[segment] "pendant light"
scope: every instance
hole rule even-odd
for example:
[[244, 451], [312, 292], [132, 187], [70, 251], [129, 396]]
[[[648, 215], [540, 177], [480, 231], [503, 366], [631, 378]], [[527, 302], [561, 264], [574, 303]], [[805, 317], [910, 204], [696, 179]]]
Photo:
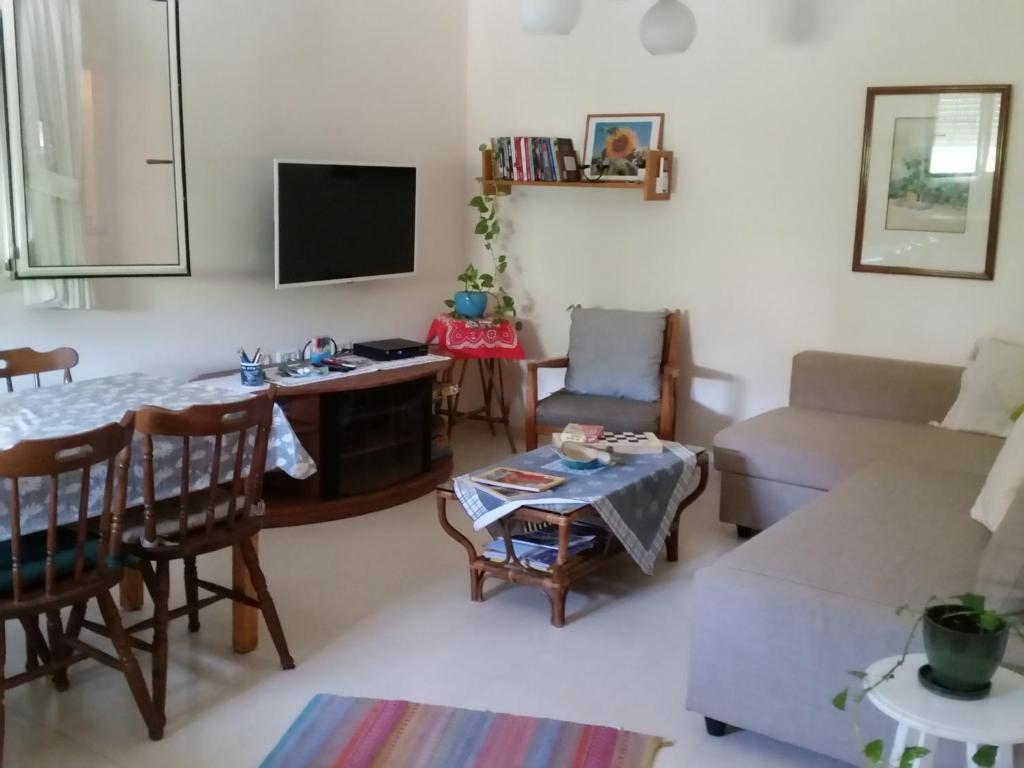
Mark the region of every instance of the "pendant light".
[[518, 0], [520, 21], [524, 29], [530, 34], [543, 35], [567, 35], [575, 28], [581, 13], [582, 0]]
[[696, 33], [696, 20], [692, 11], [678, 0], [659, 0], [645, 13], [640, 26], [640, 38], [647, 51], [653, 55], [663, 55], [685, 52], [694, 41]]

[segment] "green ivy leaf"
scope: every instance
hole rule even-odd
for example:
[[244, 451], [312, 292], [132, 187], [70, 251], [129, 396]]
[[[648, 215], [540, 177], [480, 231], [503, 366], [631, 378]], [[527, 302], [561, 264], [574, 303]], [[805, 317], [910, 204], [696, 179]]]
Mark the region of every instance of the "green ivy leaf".
[[835, 708], [841, 711], [845, 711], [847, 704], [849, 692], [848, 689], [844, 689], [833, 697], [832, 704]]
[[475, 228], [474, 233], [478, 235], [483, 235], [487, 233], [488, 229], [487, 223], [483, 221], [478, 222]]
[[1004, 627], [1004, 620], [996, 613], [992, 611], [986, 611], [979, 616], [978, 621], [979, 625], [984, 631], [993, 632], [998, 632]]
[[914, 762], [929, 755], [931, 751], [927, 748], [918, 746], [912, 746], [905, 749], [901, 756], [899, 763], [899, 768], [912, 768]]
[[523, 329], [523, 323], [520, 321], [516, 321], [515, 326], [516, 330], [519, 331]]
[[994, 768], [998, 752], [998, 747], [990, 745], [981, 745], [972, 757], [974, 763], [981, 768]]
[[450, 299], [444, 301], [445, 305], [450, 308], [454, 308], [455, 304], [454, 300]]
[[876, 763], [881, 760], [884, 749], [884, 742], [878, 738], [866, 744], [863, 751], [866, 757]]
[[961, 603], [961, 604], [972, 612], [981, 613], [985, 613], [985, 600], [984, 596], [979, 595], [972, 593], [964, 593], [953, 597]]

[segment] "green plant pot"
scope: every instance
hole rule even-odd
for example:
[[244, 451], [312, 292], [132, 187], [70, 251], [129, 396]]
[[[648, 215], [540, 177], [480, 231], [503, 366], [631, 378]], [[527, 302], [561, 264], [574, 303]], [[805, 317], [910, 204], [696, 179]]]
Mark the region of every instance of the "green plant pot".
[[963, 605], [938, 605], [927, 609], [923, 624], [924, 643], [933, 682], [953, 693], [971, 693], [985, 691], [1003, 659], [1007, 644], [1009, 629], [1004, 625], [999, 631], [983, 631], [971, 615], [965, 615]]

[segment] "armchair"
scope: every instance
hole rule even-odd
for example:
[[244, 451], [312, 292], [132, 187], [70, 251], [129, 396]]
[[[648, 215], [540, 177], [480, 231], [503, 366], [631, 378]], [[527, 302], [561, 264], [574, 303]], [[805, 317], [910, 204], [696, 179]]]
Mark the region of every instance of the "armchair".
[[[635, 326], [637, 321], [650, 323], [656, 313], [623, 312], [612, 310], [574, 310], [570, 350], [588, 358], [586, 370], [574, 371], [569, 355], [528, 362], [525, 410], [525, 430], [527, 451], [537, 448], [538, 435], [548, 435], [562, 430], [567, 423], [575, 422], [603, 424], [609, 431], [653, 431], [662, 439], [674, 440], [676, 413], [676, 387], [679, 373], [678, 350], [681, 316], [679, 310], [658, 314], [664, 323], [663, 332], [656, 335], [659, 348], [644, 349], [645, 341], [653, 344], [654, 335], [627, 328], [618, 345], [608, 344], [605, 357], [599, 354], [605, 341], [595, 332], [601, 323], [605, 329], [609, 323]], [[609, 388], [598, 381], [604, 374], [621, 378], [624, 372], [628, 376], [634, 361], [616, 355], [626, 348], [628, 358], [660, 355], [657, 386], [649, 389], [658, 399], [637, 399], [610, 394]], [[567, 387], [538, 401], [538, 369], [568, 369]], [[601, 313], [596, 319], [592, 313]]]

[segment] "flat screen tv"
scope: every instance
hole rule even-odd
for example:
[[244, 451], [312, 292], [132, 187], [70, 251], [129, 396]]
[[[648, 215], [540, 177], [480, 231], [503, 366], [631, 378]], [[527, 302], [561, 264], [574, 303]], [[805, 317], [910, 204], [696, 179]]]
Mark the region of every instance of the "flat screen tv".
[[414, 273], [416, 264], [417, 173], [414, 167], [275, 160], [275, 283], [278, 288], [394, 277]]

